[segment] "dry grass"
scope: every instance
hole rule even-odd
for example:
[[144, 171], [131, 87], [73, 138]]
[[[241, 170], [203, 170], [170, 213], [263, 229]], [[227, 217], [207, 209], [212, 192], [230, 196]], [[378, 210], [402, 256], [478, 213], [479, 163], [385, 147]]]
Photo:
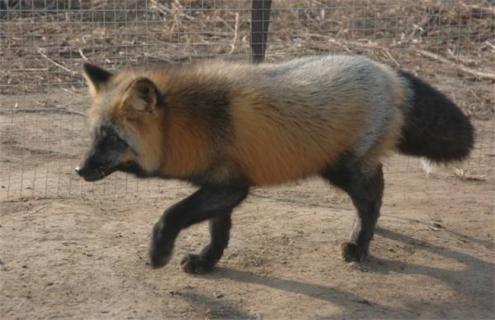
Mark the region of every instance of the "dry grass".
[[[89, 60], [113, 68], [132, 63], [161, 61], [175, 63], [205, 58], [247, 59], [249, 52], [249, 35], [250, 1], [157, 1], [130, 0], [120, 1], [18, 1], [14, 7], [3, 11], [0, 17], [0, 54], [3, 58], [0, 64], [0, 93], [8, 95], [31, 92], [45, 92], [53, 86], [76, 87], [82, 83], [79, 74], [83, 60]], [[449, 92], [466, 111], [480, 119], [490, 119], [494, 114], [495, 95], [492, 90], [495, 73], [495, 10], [489, 1], [440, 1], [434, 0], [404, 1], [371, 0], [295, 1], [278, 0], [273, 3], [268, 49], [268, 60], [274, 61], [296, 56], [329, 52], [343, 52], [367, 55], [399, 68], [404, 68], [418, 73], [427, 78], [439, 78]]]

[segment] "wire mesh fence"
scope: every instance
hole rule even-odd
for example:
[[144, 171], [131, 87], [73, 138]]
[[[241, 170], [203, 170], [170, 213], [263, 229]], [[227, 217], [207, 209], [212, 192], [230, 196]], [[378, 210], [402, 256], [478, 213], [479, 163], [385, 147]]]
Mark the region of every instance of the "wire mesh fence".
[[[126, 175], [116, 174], [99, 183], [88, 184], [81, 181], [72, 173], [87, 142], [84, 114], [89, 102], [80, 72], [83, 61], [90, 61], [112, 70], [131, 64], [161, 62], [174, 63], [188, 63], [198, 59], [213, 58], [248, 61], [251, 53], [250, 46], [251, 0], [191, 0], [187, 1], [129, 0], [124, 1], [94, 0], [0, 0], [0, 201], [30, 197], [54, 197], [97, 194], [157, 194], [166, 188], [162, 181], [134, 179]], [[333, 53], [364, 54], [394, 67], [409, 70], [430, 81], [451, 97], [471, 118], [477, 127], [477, 142], [472, 157], [460, 167], [472, 177], [492, 177], [495, 160], [495, 128], [494, 123], [495, 87], [495, 5], [494, 1], [428, 0], [409, 1], [401, 0], [327, 0], [273, 0], [271, 7], [267, 44], [266, 61], [278, 61], [302, 55]], [[389, 170], [389, 175], [421, 170], [417, 160], [403, 158]]]

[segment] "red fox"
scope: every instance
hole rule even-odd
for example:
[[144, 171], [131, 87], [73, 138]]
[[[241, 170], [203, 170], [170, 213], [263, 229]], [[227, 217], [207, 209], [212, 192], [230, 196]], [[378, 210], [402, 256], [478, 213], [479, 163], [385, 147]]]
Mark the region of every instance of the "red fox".
[[186, 180], [198, 186], [199, 190], [166, 210], [151, 232], [150, 263], [155, 267], [163, 266], [169, 261], [178, 233], [193, 224], [208, 220], [211, 237], [210, 243], [199, 253], [186, 256], [181, 263], [183, 270], [191, 273], [208, 272], [218, 262], [228, 244], [232, 210], [245, 199], [251, 187], [279, 184], [311, 176], [318, 175], [349, 194], [357, 210], [357, 217], [350, 240], [343, 245], [343, 256], [346, 261], [361, 261], [366, 258], [379, 214], [384, 186], [381, 159], [394, 149], [404, 154], [424, 157], [437, 162], [460, 160], [468, 156], [473, 145], [474, 130], [469, 120], [451, 100], [425, 82], [405, 71], [397, 71], [361, 56], [307, 56], [283, 63], [254, 65], [230, 62], [208, 61], [182, 66], [143, 66], [112, 73], [91, 64], [84, 64], [84, 73], [92, 98], [89, 120], [93, 136], [93, 143], [85, 159], [75, 171], [88, 182], [98, 180], [118, 170], [139, 176]]

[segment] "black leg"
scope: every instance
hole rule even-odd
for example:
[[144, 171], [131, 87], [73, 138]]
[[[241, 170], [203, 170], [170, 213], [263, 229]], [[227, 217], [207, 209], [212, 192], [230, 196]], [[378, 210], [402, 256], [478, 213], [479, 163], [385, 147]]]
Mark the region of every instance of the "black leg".
[[[150, 250], [150, 259], [153, 267], [160, 267], [167, 264], [173, 250], [175, 240], [181, 230], [197, 223], [210, 219], [213, 226], [211, 227], [212, 239], [208, 250], [208, 245], [203, 251], [206, 253], [199, 255], [206, 258], [211, 267], [219, 260], [228, 241], [228, 232], [230, 228], [230, 214], [235, 206], [239, 204], [247, 196], [249, 188], [246, 186], [204, 186], [189, 197], [168, 208], [153, 228]], [[222, 243], [225, 243], [221, 250]], [[227, 239], [222, 242], [221, 239]]]
[[348, 193], [352, 200], [357, 212], [357, 216], [349, 242], [343, 244], [343, 256], [346, 261], [362, 261], [367, 257], [370, 243], [373, 237], [374, 231], [379, 215], [383, 195], [384, 183], [381, 163], [374, 166], [366, 165], [351, 157], [346, 157], [325, 170], [321, 175], [325, 178]]
[[231, 224], [231, 211], [226, 211], [226, 212], [216, 217], [209, 220], [210, 242], [208, 245], [203, 248], [199, 254], [190, 254], [185, 256], [182, 261], [181, 265], [184, 271], [190, 273], [202, 273], [211, 271], [222, 256], [225, 248], [228, 246]]

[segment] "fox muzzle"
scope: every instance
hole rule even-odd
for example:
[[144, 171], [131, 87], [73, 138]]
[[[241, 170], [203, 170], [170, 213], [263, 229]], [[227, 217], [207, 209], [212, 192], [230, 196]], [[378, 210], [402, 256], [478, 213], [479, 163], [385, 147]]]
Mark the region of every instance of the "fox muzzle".
[[103, 127], [94, 137], [93, 143], [89, 151], [80, 165], [75, 168], [76, 173], [87, 181], [96, 181], [102, 179], [117, 170], [121, 164], [123, 156], [129, 145], [115, 133], [117, 132], [110, 127]]

